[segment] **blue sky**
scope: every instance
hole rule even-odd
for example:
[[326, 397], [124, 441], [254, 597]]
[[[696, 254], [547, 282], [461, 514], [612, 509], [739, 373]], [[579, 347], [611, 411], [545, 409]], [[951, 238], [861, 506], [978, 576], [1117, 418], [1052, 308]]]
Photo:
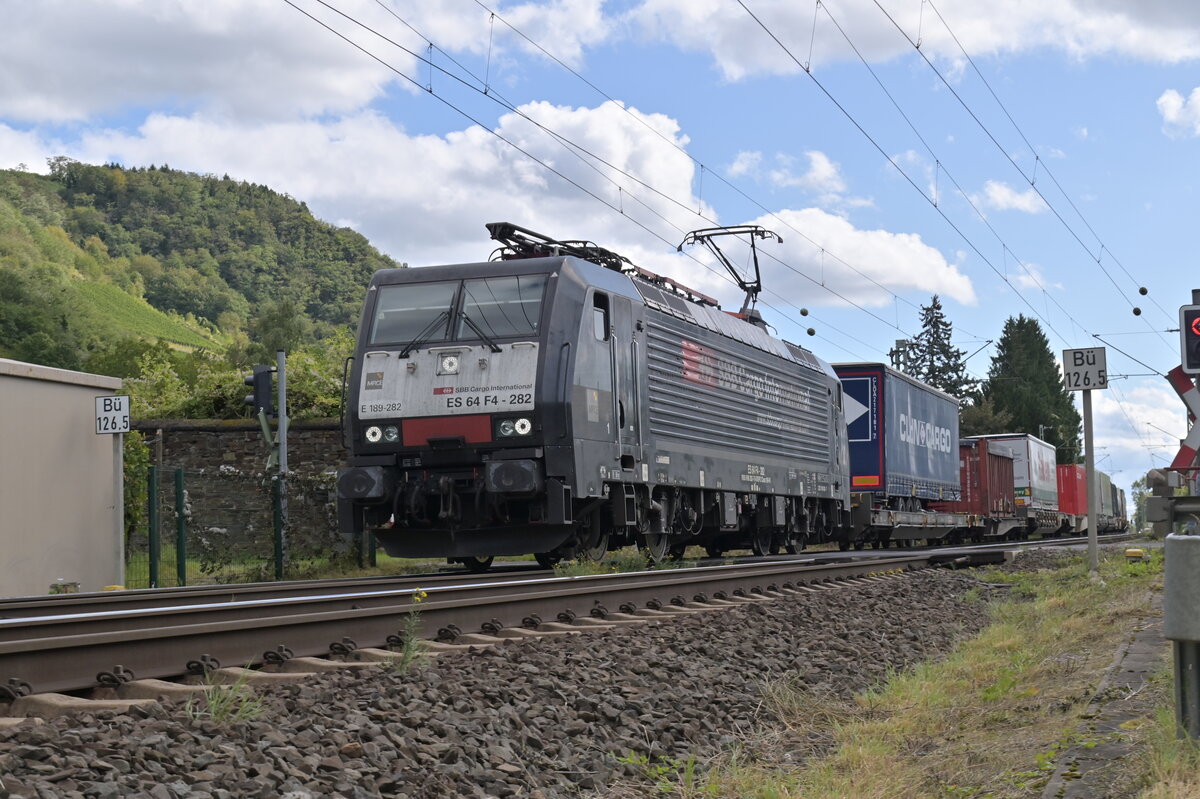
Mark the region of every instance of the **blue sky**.
[[[884, 360], [894, 341], [917, 332], [918, 307], [939, 292], [956, 333], [974, 374], [983, 375], [1005, 319], [1019, 312], [1040, 317], [1054, 351], [1107, 342], [1113, 389], [1096, 397], [1097, 458], [1122, 486], [1170, 458], [1187, 425], [1182, 404], [1160, 376], [1179, 362], [1175, 313], [1200, 283], [1193, 257], [1197, 139], [1200, 134], [1200, 5], [1184, 0], [979, 3], [971, 0], [824, 0], [820, 5], [772, 0], [564, 0], [544, 3], [402, 2], [395, 0], [231, 0], [201, 4], [153, 0], [53, 0], [11, 8], [0, 41], [0, 167], [43, 168], [53, 154], [133, 165], [159, 164], [264, 183], [302, 200], [322, 219], [357, 229], [383, 250], [413, 266], [484, 259], [491, 250], [483, 223], [506, 220], [565, 238], [588, 238], [738, 307], [741, 297], [700, 252], [674, 253], [686, 230], [718, 224], [763, 223], [785, 239], [764, 260], [764, 314], [780, 333], [831, 361]], [[440, 67], [487, 92], [472, 90], [336, 14], [334, 8], [423, 55]], [[298, 6], [385, 61], [390, 70], [302, 14]]]

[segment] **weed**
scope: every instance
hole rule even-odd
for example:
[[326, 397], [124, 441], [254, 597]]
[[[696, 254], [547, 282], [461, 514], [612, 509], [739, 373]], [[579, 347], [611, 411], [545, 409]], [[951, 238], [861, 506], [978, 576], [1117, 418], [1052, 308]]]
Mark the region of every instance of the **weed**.
[[421, 613], [419, 607], [420, 603], [426, 599], [428, 595], [423, 589], [419, 589], [412, 594], [413, 609], [409, 611], [399, 637], [400, 639], [397, 652], [400, 657], [388, 661], [384, 666], [395, 673], [402, 673], [407, 671], [426, 657], [427, 647], [425, 640], [421, 636]]
[[265, 711], [265, 704], [263, 700], [248, 683], [246, 676], [242, 675], [232, 684], [217, 683], [208, 678], [206, 682], [206, 689], [201, 697], [189, 698], [184, 707], [184, 712], [194, 721], [209, 720], [217, 724], [233, 724], [258, 718]]
[[694, 756], [689, 756], [684, 760], [678, 760], [661, 756], [651, 756], [631, 751], [626, 755], [616, 757], [617, 762], [626, 765], [633, 765], [643, 779], [651, 784], [655, 793], [662, 796], [696, 797], [701, 795], [701, 780], [697, 772], [698, 762]]

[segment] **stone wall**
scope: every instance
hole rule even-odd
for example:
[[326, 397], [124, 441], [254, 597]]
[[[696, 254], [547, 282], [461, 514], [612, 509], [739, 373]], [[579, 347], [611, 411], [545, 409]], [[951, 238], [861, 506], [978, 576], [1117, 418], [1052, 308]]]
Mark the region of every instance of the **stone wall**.
[[[268, 452], [258, 422], [247, 420], [137, 420], [132, 426], [144, 435], [150, 450], [152, 462], [161, 467], [181, 467], [188, 470], [214, 469], [222, 465], [232, 467], [244, 472], [264, 472]], [[316, 474], [336, 470], [344, 463], [345, 453], [340, 428], [336, 420], [291, 421], [288, 438], [289, 470], [297, 473]]]
[[[159, 467], [157, 495], [162, 539], [173, 542], [176, 522], [181, 511], [187, 523], [188, 557], [199, 558], [206, 572], [217, 574], [271, 562], [274, 545], [274, 470], [266, 471], [268, 452], [259, 424], [245, 420], [139, 420], [132, 426], [144, 436], [151, 463]], [[292, 421], [288, 436], [289, 480], [287, 485], [288, 559], [320, 558], [345, 549], [350, 544], [337, 533], [334, 476], [346, 456], [336, 420]], [[183, 508], [177, 508], [174, 482], [176, 469], [183, 469], [185, 500]], [[148, 546], [148, 534], [131, 536], [130, 549]]]

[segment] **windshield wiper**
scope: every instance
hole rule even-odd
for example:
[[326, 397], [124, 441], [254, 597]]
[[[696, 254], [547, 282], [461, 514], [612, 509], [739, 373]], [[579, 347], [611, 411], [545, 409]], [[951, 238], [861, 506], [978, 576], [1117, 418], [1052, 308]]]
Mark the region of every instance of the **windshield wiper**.
[[404, 347], [399, 354], [399, 358], [404, 359], [408, 357], [411, 352], [430, 338], [436, 330], [439, 323], [443, 322], [449, 319], [449, 310], [443, 310]]
[[465, 311], [461, 316], [463, 320], [479, 337], [483, 342], [489, 346], [490, 350], [494, 353], [498, 353], [502, 351], [500, 347], [478, 327]]

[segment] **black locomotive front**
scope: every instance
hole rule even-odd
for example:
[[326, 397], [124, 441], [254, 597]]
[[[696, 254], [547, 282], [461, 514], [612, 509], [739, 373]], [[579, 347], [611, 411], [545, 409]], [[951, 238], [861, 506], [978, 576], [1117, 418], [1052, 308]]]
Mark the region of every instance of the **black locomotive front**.
[[[547, 425], [562, 402], [554, 380], [564, 353], [554, 344], [563, 337], [549, 334], [557, 318], [554, 301], [564, 258], [546, 258], [511, 262], [379, 271], [368, 289], [350, 381], [345, 429], [349, 465], [338, 474], [339, 525], [347, 533], [371, 529], [390, 554], [401, 556], [436, 556], [462, 560], [553, 550], [570, 532], [569, 492], [564, 491], [561, 475], [547, 474]], [[550, 431], [553, 441], [562, 438], [562, 431]]]

